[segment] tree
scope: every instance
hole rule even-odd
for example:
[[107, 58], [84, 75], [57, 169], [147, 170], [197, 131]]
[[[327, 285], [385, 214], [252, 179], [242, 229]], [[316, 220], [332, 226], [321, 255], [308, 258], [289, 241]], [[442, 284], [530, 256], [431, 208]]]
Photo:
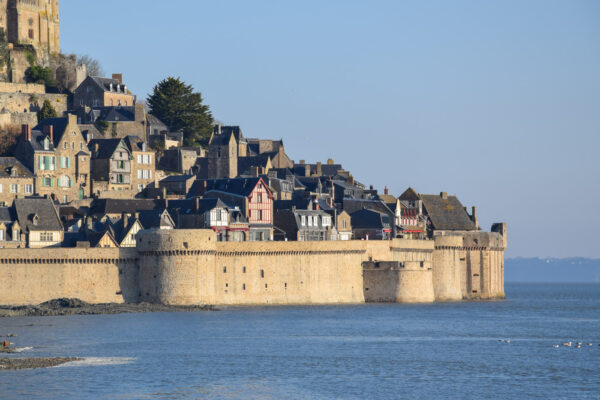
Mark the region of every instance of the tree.
[[34, 83], [43, 83], [47, 87], [53, 87], [57, 84], [53, 77], [52, 71], [48, 68], [43, 67], [38, 65], [33, 65], [25, 71], [25, 76], [27, 81]]
[[87, 73], [88, 76], [103, 76], [104, 72], [101, 65], [99, 61], [87, 55], [78, 56], [77, 65], [80, 66], [84, 64], [86, 65]]
[[48, 99], [46, 99], [43, 104], [42, 108], [38, 111], [37, 115], [38, 121], [39, 122], [47, 118], [56, 118], [57, 116], [57, 112]]
[[200, 92], [194, 92], [193, 87], [180, 80], [180, 78], [169, 77], [159, 82], [153, 89], [153, 93], [147, 98], [147, 103], [151, 114], [157, 117], [168, 126], [171, 131], [183, 130], [184, 143], [189, 146], [205, 144], [209, 138], [213, 130], [213, 118], [208, 105], [201, 104], [203, 100]]

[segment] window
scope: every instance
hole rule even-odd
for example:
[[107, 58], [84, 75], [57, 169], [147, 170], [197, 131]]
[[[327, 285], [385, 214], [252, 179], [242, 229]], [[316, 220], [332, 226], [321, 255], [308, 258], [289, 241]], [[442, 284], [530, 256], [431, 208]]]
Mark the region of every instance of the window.
[[117, 163], [117, 168], [120, 169], [124, 169], [125, 167], [125, 161], [121, 160], [118, 160]]
[[139, 155], [138, 153], [137, 158], [137, 162], [138, 164], [142, 164], [142, 155]]
[[83, 149], [83, 143], [80, 142], [79, 145], [79, 150], [82, 151]]
[[29, 39], [34, 39], [34, 31], [33, 29], [29, 29], [28, 31], [28, 35]]
[[46, 187], [50, 187], [53, 186], [53, 182], [52, 178], [46, 177], [44, 178], [42, 178], [42, 186]]
[[[25, 193], [28, 194], [33, 194], [33, 185], [31, 184], [25, 184]], [[1, 193], [1, 189], [0, 191]]]
[[3, 186], [4, 185], [0, 184], [0, 193], [4, 192], [3, 191]]
[[10, 187], [10, 193], [18, 193], [18, 184], [11, 184]]
[[122, 174], [118, 174], [117, 177], [117, 183], [124, 183], [124, 176]]
[[17, 229], [13, 229], [13, 232], [12, 237], [13, 241], [18, 241], [19, 239], [19, 230]]
[[4, 230], [0, 230], [0, 241], [4, 241], [5, 239], [5, 232]]
[[243, 273], [246, 273], [246, 268], [244, 265], [242, 271], [243, 269]]
[[67, 203], [68, 201], [68, 195], [64, 195], [63, 198], [63, 203]]
[[64, 175], [60, 177], [58, 181], [58, 186], [61, 187], [71, 187], [71, 181], [70, 177]]
[[139, 192], [143, 191], [144, 187], [144, 185], [142, 184], [138, 184], [138, 191], [141, 191]]
[[246, 286], [244, 282], [242, 285], [242, 290], [246, 290]]
[[41, 232], [40, 235], [40, 241], [45, 242], [52, 242], [53, 240], [53, 233], [51, 232]]
[[260, 203], [262, 203], [262, 194], [258, 194], [257, 198], [257, 202]]
[[72, 147], [71, 145], [73, 151], [75, 148], [75, 142], [72, 142]]
[[331, 218], [327, 216], [326, 216], [322, 218], [322, 225], [325, 226], [330, 226], [331, 224]]
[[261, 268], [260, 273], [261, 278], [264, 278], [264, 270], [262, 269]]
[[257, 210], [258, 214], [257, 213], [257, 218], [258, 220], [262, 220], [263, 219], [262, 214], [262, 210]]
[[49, 140], [47, 139], [45, 139], [43, 143], [44, 150], [49, 150]]
[[223, 268], [223, 273], [226, 273], [227, 272], [226, 267], [225, 265]]
[[306, 226], [306, 216], [302, 215], [301, 218], [301, 226]]
[[142, 179], [142, 170], [139, 170], [138, 168], [137, 173], [137, 177], [138, 179]]
[[146, 164], [150, 164], [150, 159], [149, 155], [143, 155], [143, 163]]
[[312, 226], [313, 225], [312, 216], [308, 216], [308, 226]]
[[345, 228], [343, 229], [347, 228], [347, 220], [344, 219], [342, 222], [342, 228]]
[[68, 144], [69, 143], [65, 142], [63, 144], [63, 149], [65, 149], [66, 150], [68, 146]]

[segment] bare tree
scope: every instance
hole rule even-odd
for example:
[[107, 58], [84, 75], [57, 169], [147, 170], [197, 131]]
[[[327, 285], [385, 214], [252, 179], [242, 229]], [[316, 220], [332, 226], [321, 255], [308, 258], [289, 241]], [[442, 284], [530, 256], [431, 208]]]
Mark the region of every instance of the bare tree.
[[77, 64], [79, 66], [85, 63], [87, 70], [87, 76], [103, 76], [104, 72], [98, 60], [95, 59], [88, 55], [81, 55], [78, 57]]

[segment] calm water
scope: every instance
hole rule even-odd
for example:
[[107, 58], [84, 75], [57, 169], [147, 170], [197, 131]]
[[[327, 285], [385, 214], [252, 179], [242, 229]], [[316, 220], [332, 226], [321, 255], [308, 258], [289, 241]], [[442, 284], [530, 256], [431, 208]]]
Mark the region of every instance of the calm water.
[[[288, 399], [503, 398], [600, 398], [600, 285], [511, 285], [506, 287], [509, 299], [503, 302], [491, 302], [424, 305], [382, 305], [307, 307], [232, 308], [216, 312], [142, 314], [0, 319], [0, 334], [17, 333], [16, 345], [34, 347], [25, 353], [31, 356], [86, 356], [86, 362], [46, 369], [0, 372], [0, 398], [147, 399]], [[580, 349], [551, 346], [569, 340], [592, 342], [595, 346]], [[512, 340], [509, 344], [497, 341], [505, 338]]]

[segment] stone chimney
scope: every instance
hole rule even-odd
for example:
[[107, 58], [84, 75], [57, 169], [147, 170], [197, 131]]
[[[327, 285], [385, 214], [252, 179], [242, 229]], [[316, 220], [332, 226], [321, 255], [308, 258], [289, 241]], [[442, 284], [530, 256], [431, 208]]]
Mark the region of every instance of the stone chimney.
[[317, 162], [316, 165], [316, 175], [318, 176], [322, 176], [322, 166], [321, 162]]
[[316, 210], [320, 210], [320, 206], [318, 200], [319, 199], [315, 199], [314, 202], [314, 209]]
[[303, 175], [307, 177], [311, 176], [311, 170], [310, 165], [307, 164], [304, 166], [305, 170], [305, 175]]
[[369, 188], [369, 190], [372, 190], [370, 191], [374, 190], [374, 186], [372, 185], [370, 185]]
[[112, 79], [118, 81], [121, 86], [123, 78], [122, 73], [113, 73], [112, 75]]
[[441, 191], [440, 196], [442, 199], [447, 199], [448, 197], [447, 192], [442, 192]]
[[472, 209], [471, 218], [475, 225], [475, 229], [478, 230], [479, 230], [478, 220], [477, 215], [477, 210], [476, 206], [472, 206]]
[[327, 160], [327, 164], [329, 165], [333, 165], [334, 164], [334, 160], [330, 158]]
[[384, 193], [385, 195], [389, 195], [389, 190], [387, 186], [385, 186], [384, 189]]
[[99, 151], [99, 143], [97, 142], [95, 143], [94, 144], [94, 153], [96, 156]]
[[22, 126], [22, 130], [23, 140], [30, 141], [31, 141], [31, 126], [28, 124], [23, 124]]
[[50, 142], [53, 144], [54, 143], [53, 138], [53, 125], [49, 125], [48, 128], [48, 134], [50, 138]]
[[125, 212], [123, 212], [122, 215], [123, 226], [124, 230], [128, 225], [129, 219], [129, 214]]
[[195, 200], [195, 206], [194, 210], [197, 211], [199, 210], [199, 202], [200, 198], [198, 197], [196, 197]]
[[304, 165], [305, 164], [305, 160], [300, 160], [299, 163], [300, 165]]

